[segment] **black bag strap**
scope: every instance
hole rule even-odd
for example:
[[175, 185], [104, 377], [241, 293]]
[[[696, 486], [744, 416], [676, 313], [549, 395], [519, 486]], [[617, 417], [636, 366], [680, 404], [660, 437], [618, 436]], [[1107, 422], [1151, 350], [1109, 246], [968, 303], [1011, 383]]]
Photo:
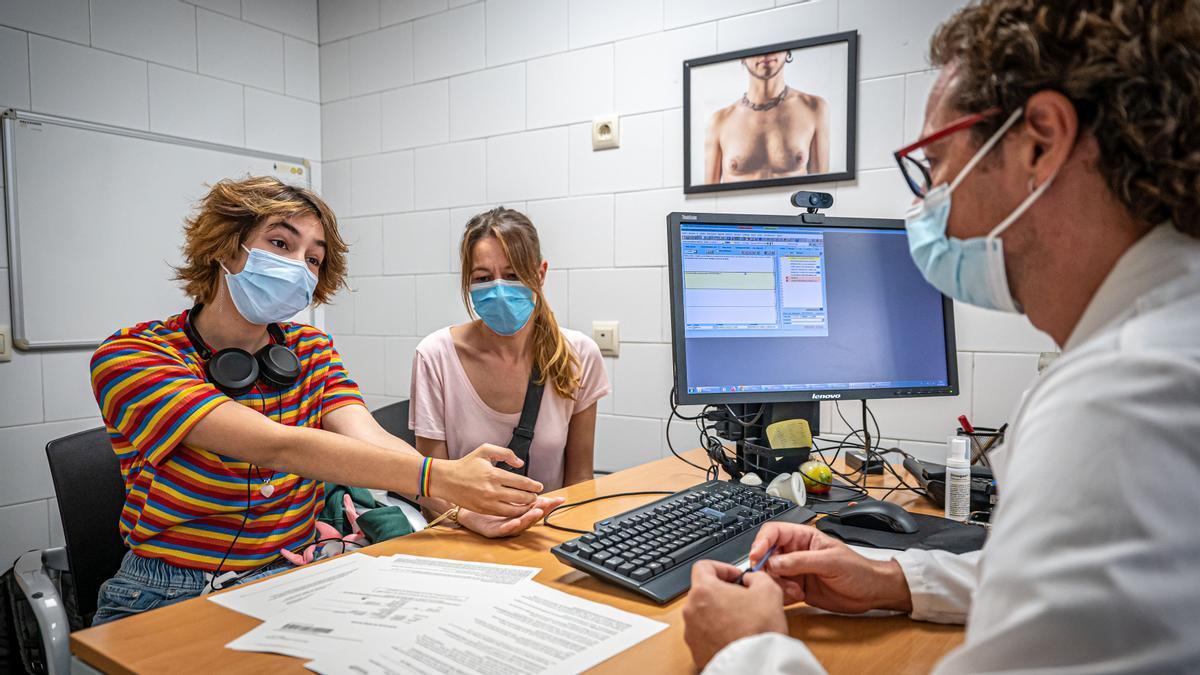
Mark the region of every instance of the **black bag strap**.
[[529, 465], [529, 452], [533, 438], [545, 384], [536, 382], [541, 378], [540, 370], [535, 363], [530, 377], [518, 425], [514, 428], [512, 437], [508, 446], [518, 458], [524, 462], [519, 469], [503, 463], [499, 464], [502, 468], [521, 475], [528, 475]]

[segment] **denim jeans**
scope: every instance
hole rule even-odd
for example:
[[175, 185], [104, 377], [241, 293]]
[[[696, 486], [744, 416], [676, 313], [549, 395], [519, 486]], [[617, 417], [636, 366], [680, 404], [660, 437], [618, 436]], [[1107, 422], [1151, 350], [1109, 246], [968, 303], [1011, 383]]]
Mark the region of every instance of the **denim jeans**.
[[[158, 559], [141, 557], [130, 551], [125, 554], [117, 574], [102, 584], [98, 594], [98, 608], [92, 624], [94, 626], [199, 596], [207, 583], [204, 571], [175, 566]], [[265, 568], [231, 583], [226, 583], [226, 587], [259, 579], [293, 568], [290, 563], [281, 559]]]

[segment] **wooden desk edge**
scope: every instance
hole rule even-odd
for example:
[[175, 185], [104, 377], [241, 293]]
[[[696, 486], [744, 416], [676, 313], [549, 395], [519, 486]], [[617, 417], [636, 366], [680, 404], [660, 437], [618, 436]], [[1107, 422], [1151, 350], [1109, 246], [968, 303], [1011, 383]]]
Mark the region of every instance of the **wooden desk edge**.
[[[196, 652], [195, 657], [209, 656], [196, 669], [262, 672], [262, 668], [303, 671], [304, 660], [280, 655], [226, 650], [223, 645], [262, 622], [199, 597], [141, 615], [71, 633], [70, 651], [87, 665], [110, 673], [133, 673], [162, 668], [163, 654]], [[484, 540], [466, 532], [439, 529], [369, 546], [361, 552], [373, 555], [412, 554], [542, 567], [535, 580], [554, 588], [668, 623], [669, 628], [598, 665], [592, 672], [614, 671], [653, 659], [663, 672], [692, 672], [695, 668], [682, 642], [682, 620], [680, 614], [686, 595], [662, 607], [558, 563], [548, 548], [575, 535], [539, 527], [511, 540]], [[916, 672], [927, 671], [939, 657], [962, 641], [962, 627], [914, 622], [903, 616], [868, 619], [821, 614], [802, 606], [788, 610], [790, 634], [802, 637], [830, 672], [880, 670], [900, 673], [906, 656]], [[566, 496], [569, 503], [604, 494], [640, 490], [679, 490], [703, 480], [699, 471], [668, 457], [550, 493]], [[599, 501], [563, 514], [554, 521], [586, 528], [593, 521], [659, 498], [648, 496]], [[207, 629], [213, 645], [203, 639], [167, 650], [145, 645], [147, 634], [160, 644], [174, 632], [186, 639], [188, 624]], [[911, 493], [897, 493], [896, 501], [909, 510], [938, 513]], [[682, 455], [702, 464], [704, 453], [699, 448]]]

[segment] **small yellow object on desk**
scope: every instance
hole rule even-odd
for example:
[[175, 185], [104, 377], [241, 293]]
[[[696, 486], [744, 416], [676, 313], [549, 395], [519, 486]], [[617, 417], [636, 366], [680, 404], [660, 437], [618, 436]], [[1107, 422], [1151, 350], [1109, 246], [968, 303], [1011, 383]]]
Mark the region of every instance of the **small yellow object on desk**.
[[806, 419], [791, 419], [776, 422], [769, 425], [766, 429], [767, 439], [772, 449], [811, 448], [813, 444], [811, 429]]

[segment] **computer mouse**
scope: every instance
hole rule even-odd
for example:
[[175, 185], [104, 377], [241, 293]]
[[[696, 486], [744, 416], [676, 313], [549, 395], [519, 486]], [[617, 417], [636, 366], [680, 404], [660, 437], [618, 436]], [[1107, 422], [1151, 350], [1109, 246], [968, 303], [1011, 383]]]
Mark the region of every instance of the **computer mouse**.
[[841, 509], [837, 514], [843, 524], [876, 530], [910, 534], [917, 532], [919, 528], [916, 521], [911, 514], [896, 504], [877, 500], [863, 502]]

